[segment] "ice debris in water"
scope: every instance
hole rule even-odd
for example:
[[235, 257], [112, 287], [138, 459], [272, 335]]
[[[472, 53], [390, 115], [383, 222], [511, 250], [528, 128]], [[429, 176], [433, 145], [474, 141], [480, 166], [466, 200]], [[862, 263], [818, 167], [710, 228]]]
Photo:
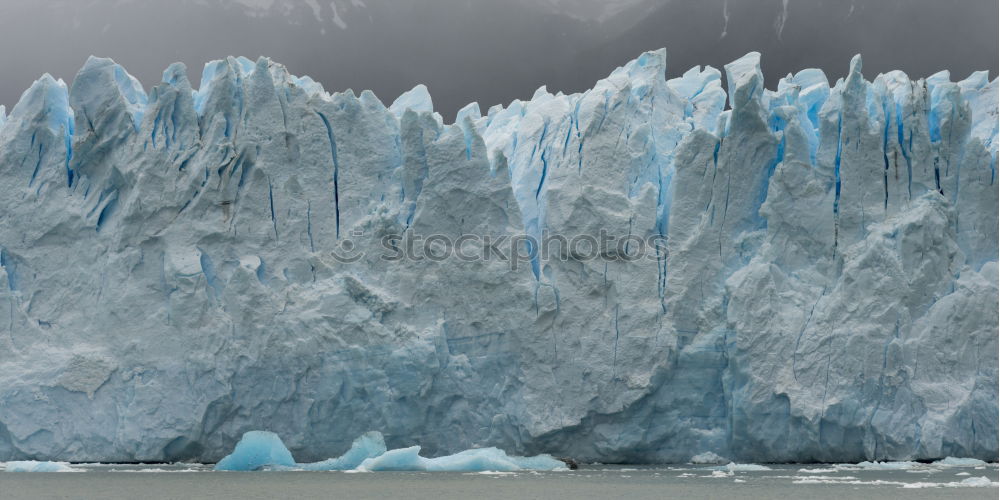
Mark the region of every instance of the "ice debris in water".
[[[984, 487], [995, 486], [998, 484], [996, 482], [992, 482], [989, 478], [985, 477], [975, 477], [971, 478], [967, 478], [957, 483], [958, 486], [973, 487]], [[955, 484], [954, 482], [949, 484]]]
[[864, 461], [857, 464], [855, 467], [863, 469], [874, 470], [907, 470], [912, 469], [921, 465], [917, 462], [909, 461], [894, 461], [878, 462]]
[[966, 467], [984, 466], [988, 464], [985, 461], [973, 458], [964, 458], [950, 457], [950, 456], [932, 463], [935, 465], [943, 466]]
[[768, 471], [773, 470], [769, 467], [757, 464], [741, 464], [731, 462], [725, 466], [725, 469], [730, 472], [747, 472], [764, 471]]
[[5, 464], [4, 470], [7, 472], [74, 472], [78, 471], [65, 462], [39, 461], [10, 461]]
[[380, 456], [366, 460], [358, 467], [359, 470], [372, 471], [463, 471], [467, 472], [494, 471], [510, 472], [524, 470], [566, 470], [566, 464], [548, 455], [540, 455], [532, 457], [509, 456], [504, 451], [494, 447], [467, 450], [451, 455], [435, 458], [426, 458], [419, 455], [420, 446], [391, 450]]
[[728, 460], [721, 456], [712, 452], [704, 452], [694, 456], [690, 459], [690, 463], [695, 464], [720, 464], [728, 462]]
[[231, 454], [222, 459], [216, 466], [216, 470], [237, 471], [272, 470], [302, 470], [321, 471], [344, 470], [373, 471], [461, 471], [465, 472], [498, 471], [510, 472], [524, 470], [566, 470], [566, 463], [547, 455], [529, 457], [509, 456], [502, 450], [495, 448], [472, 449], [443, 457], [427, 458], [419, 455], [421, 447], [417, 446], [387, 451], [382, 434], [376, 431], [365, 433], [354, 441], [349, 451], [339, 457], [313, 463], [295, 463], [290, 453], [276, 433], [263, 431], [253, 431], [245, 433]]
[[928, 482], [902, 483], [899, 487], [906, 489], [939, 488], [937, 487], [954, 488], [979, 487], [996, 487], [999, 483], [993, 482], [987, 477], [970, 477], [960, 481], [940, 483]]

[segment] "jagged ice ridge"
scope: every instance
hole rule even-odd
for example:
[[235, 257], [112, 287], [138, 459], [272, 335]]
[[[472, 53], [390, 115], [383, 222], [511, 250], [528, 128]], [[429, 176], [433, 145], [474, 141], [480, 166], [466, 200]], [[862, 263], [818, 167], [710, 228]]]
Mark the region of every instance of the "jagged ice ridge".
[[[916, 82], [897, 71], [864, 80], [860, 56], [832, 87], [819, 69], [802, 71], [765, 90], [756, 52], [726, 66], [728, 93], [716, 68], [696, 68], [667, 81], [663, 51], [644, 53], [579, 95], [537, 91], [531, 100], [492, 107], [484, 117], [473, 103], [446, 125], [421, 85], [386, 107], [371, 92], [327, 94], [319, 84], [266, 59], [231, 58], [207, 64], [197, 91], [177, 63], [149, 91], [109, 59], [89, 59], [69, 88], [46, 74], [27, 90], [8, 116], [0, 115], [0, 460], [136, 461], [217, 460], [249, 429], [273, 429], [303, 461], [340, 455], [361, 432], [378, 429], [393, 449], [419, 443], [430, 457], [490, 445], [521, 455], [547, 453], [603, 462], [685, 462], [703, 453], [738, 461], [839, 461], [932, 459], [951, 455], [997, 460], [997, 82], [982, 71], [956, 83], [946, 71]], [[408, 230], [425, 235], [597, 234], [602, 228], [618, 235], [665, 235], [667, 243], [655, 259], [583, 259], [572, 252], [515, 268], [500, 260], [383, 261], [380, 237]], [[330, 256], [348, 238], [366, 257], [346, 264]]]

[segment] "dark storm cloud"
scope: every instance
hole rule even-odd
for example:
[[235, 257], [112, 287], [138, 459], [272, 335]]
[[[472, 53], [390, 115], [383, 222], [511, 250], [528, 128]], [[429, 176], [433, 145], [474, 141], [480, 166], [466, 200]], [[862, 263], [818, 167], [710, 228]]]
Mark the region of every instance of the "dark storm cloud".
[[90, 54], [115, 58], [148, 87], [159, 81], [162, 70], [172, 61], [184, 61], [196, 87], [203, 63], [229, 55], [269, 56], [299, 75], [310, 75], [331, 91], [371, 88], [386, 104], [418, 82], [429, 85], [438, 110], [450, 118], [461, 105], [477, 100], [483, 107], [529, 96], [544, 83], [551, 91], [578, 92], [646, 49], [668, 48], [668, 76], [678, 75], [691, 66], [708, 64], [719, 67], [751, 50], [761, 51], [767, 84], [772, 89], [780, 76], [808, 67], [821, 67], [832, 80], [845, 74], [851, 55], [862, 52], [866, 76], [900, 68], [916, 79], [949, 68], [955, 80], [983, 68], [997, 74], [998, 3], [994, 0], [947, 2], [936, 0], [788, 0], [732, 0], [336, 0], [336, 18], [330, 1], [254, 0], [51, 0], [0, 0], [0, 102], [10, 107], [33, 80], [46, 71], [69, 81]]

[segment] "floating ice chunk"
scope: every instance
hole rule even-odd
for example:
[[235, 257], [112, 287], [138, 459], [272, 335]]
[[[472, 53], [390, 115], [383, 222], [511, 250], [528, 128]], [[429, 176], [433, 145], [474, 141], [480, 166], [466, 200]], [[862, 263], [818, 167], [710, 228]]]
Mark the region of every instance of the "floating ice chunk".
[[400, 95], [392, 104], [388, 110], [398, 117], [402, 117], [406, 110], [409, 109], [417, 113], [424, 112], [433, 112], [433, 105], [431, 97], [426, 86], [422, 84], [418, 84], [412, 89]]
[[995, 487], [999, 484], [991, 481], [986, 477], [972, 477], [956, 482], [938, 483], [928, 482], [905, 483], [901, 485], [902, 488], [909, 489], [933, 488], [940, 487], [955, 488], [978, 487]]
[[694, 456], [690, 459], [690, 463], [695, 464], [720, 464], [728, 462], [728, 460], [721, 456], [712, 452], [704, 452]]
[[244, 471], [267, 470], [302, 470], [319, 471], [342, 470], [371, 471], [473, 471], [567, 470], [567, 464], [548, 455], [529, 457], [510, 456], [500, 449], [494, 448], [472, 449], [451, 455], [435, 458], [426, 458], [419, 455], [421, 447], [417, 446], [387, 451], [382, 433], [372, 431], [364, 434], [355, 440], [349, 450], [343, 456], [313, 463], [295, 463], [290, 453], [276, 433], [263, 431], [250, 431], [244, 435], [231, 454], [225, 457], [214, 466], [216, 470]]
[[877, 462], [863, 461], [855, 466], [862, 469], [877, 470], [908, 470], [919, 466], [919, 463], [910, 461], [884, 462]]
[[5, 468], [6, 472], [76, 472], [80, 469], [75, 469], [66, 462], [38, 461], [13, 461], [5, 463]]
[[990, 479], [986, 477], [973, 477], [971, 478], [967, 478], [957, 483], [947, 483], [951, 486], [964, 487], [988, 487], [992, 486], [995, 487], [998, 483], [990, 481]]
[[414, 446], [412, 447], [392, 450], [388, 451], [380, 456], [368, 459], [362, 462], [357, 469], [364, 471], [420, 471], [427, 470], [427, 463], [428, 459], [419, 456], [420, 446]]
[[973, 467], [986, 465], [986, 462], [973, 458], [963, 458], [951, 457], [949, 456], [944, 459], [933, 462], [934, 465], [944, 466], [965, 467]]
[[266, 466], [275, 466], [294, 467], [295, 463], [290, 453], [276, 433], [264, 431], [251, 431], [245, 433], [231, 454], [226, 456], [216, 464], [215, 470], [236, 471], [251, 471], [260, 469]]
[[471, 449], [452, 455], [435, 458], [427, 458], [419, 456], [420, 446], [414, 446], [407, 448], [392, 450], [378, 457], [366, 460], [358, 467], [359, 470], [372, 471], [460, 471], [464, 472], [497, 471], [509, 472], [524, 470], [566, 470], [567, 466], [562, 462], [548, 455], [540, 455], [532, 457], [509, 456], [503, 451], [496, 448]]
[[769, 467], [757, 464], [740, 464], [731, 462], [724, 467], [730, 472], [743, 472], [764, 471], [768, 471], [773, 470]]
[[356, 468], [366, 460], [385, 454], [387, 450], [382, 433], [376, 431], [372, 431], [364, 434], [356, 439], [349, 450], [341, 456], [314, 463], [298, 464], [299, 468], [306, 470], [347, 470]]

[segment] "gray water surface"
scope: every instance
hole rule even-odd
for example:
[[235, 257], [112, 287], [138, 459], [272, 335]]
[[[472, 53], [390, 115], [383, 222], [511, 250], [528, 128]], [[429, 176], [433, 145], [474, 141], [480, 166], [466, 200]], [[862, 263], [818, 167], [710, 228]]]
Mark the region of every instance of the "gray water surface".
[[[725, 467], [697, 466], [585, 466], [576, 471], [554, 472], [480, 473], [377, 472], [373, 473], [324, 472], [214, 472], [210, 466], [186, 464], [158, 465], [91, 465], [75, 466], [83, 472], [43, 473], [0, 472], [0, 499], [194, 499], [396, 498], [441, 500], [447, 498], [496, 499], [530, 499], [681, 498], [685, 499], [734, 498], [748, 499], [793, 498], [827, 499], [868, 498], [970, 498], [997, 499], [998, 467], [994, 464], [981, 467], [947, 467], [918, 465], [901, 470], [873, 470], [852, 466], [806, 465], [769, 465], [766, 471], [729, 471]], [[967, 487], [961, 481], [982, 483], [985, 477], [992, 483], [988, 486]]]

